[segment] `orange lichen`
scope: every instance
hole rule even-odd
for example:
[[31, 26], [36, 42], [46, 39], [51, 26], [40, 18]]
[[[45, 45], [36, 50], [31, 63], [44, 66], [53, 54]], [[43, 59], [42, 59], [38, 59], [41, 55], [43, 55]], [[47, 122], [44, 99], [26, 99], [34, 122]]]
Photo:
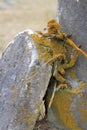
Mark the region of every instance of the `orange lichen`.
[[84, 88], [77, 88], [79, 89], [75, 88], [71, 90], [70, 91], [70, 92], [77, 95], [78, 94], [80, 94], [84, 92]]
[[72, 68], [68, 70], [67, 68], [66, 72], [69, 76], [70, 78], [74, 80], [77, 79], [77, 74], [76, 76], [75, 69], [74, 71]]
[[37, 44], [36, 45], [38, 49], [39, 54], [38, 57], [39, 60], [43, 58], [47, 64], [50, 63], [48, 64], [54, 63], [54, 67], [55, 65], [54, 69], [56, 73], [53, 73], [53, 75], [60, 83], [64, 83], [66, 80], [63, 76], [65, 73], [65, 69], [68, 69], [74, 66], [78, 56], [78, 51], [75, 51], [75, 52], [70, 61], [70, 63], [67, 58], [67, 53], [66, 53], [68, 49], [68, 53], [70, 56], [71, 51], [69, 50], [71, 50], [70, 46], [66, 46], [66, 48], [63, 44], [63, 41], [57, 40], [55, 38], [50, 40], [50, 39], [47, 38], [43, 36], [39, 36], [36, 34], [35, 34], [31, 35], [31, 36], [35, 42], [35, 43], [39, 43]]
[[71, 39], [67, 38], [66, 41], [68, 44], [69, 44], [79, 52], [84, 56], [87, 58], [87, 54], [81, 49], [77, 46], [76, 45]]
[[70, 110], [70, 107], [72, 102], [72, 98], [71, 94], [70, 94], [65, 90], [63, 91], [57, 93], [59, 94], [56, 93], [52, 106], [52, 110], [56, 112], [54, 113], [56, 117], [56, 118], [60, 118], [67, 129], [74, 130], [81, 130], [76, 122], [72, 113]]
[[85, 83], [81, 81], [82, 82], [78, 82], [78, 85], [73, 87], [72, 89], [68, 90], [70, 93], [78, 95], [76, 94], [80, 94], [82, 96], [85, 91], [85, 87], [87, 86], [87, 83]]
[[[87, 121], [87, 109], [85, 109], [82, 107], [80, 108], [81, 118], [81, 122], [83, 122], [83, 123]], [[87, 107], [87, 104], [86, 105]]]
[[[78, 52], [76, 51], [72, 57], [69, 63], [66, 63], [66, 60], [62, 62], [65, 62], [63, 63], [59, 63], [59, 60], [57, 64], [59, 65], [58, 66], [56, 69], [56, 73], [54, 75], [56, 79], [62, 83], [64, 83], [66, 80], [62, 75], [66, 74], [65, 73], [65, 69], [68, 69], [73, 67], [74, 66], [78, 56]], [[55, 66], [56, 66], [56, 65], [55, 64]]]
[[[52, 20], [48, 22], [47, 27], [47, 32], [45, 33], [38, 31], [37, 33], [41, 34], [40, 35], [36, 34], [31, 35], [32, 38], [36, 44], [36, 46], [38, 50], [38, 59], [40, 60], [44, 59], [44, 63], [52, 65], [53, 69], [52, 77], [53, 75], [58, 82], [57, 81], [57, 85], [60, 87], [58, 88], [67, 88], [62, 91], [60, 90], [57, 94], [56, 89], [55, 85], [54, 87], [54, 90], [52, 95], [50, 99], [49, 106], [50, 107], [52, 103], [52, 110], [56, 108], [56, 112], [55, 113], [55, 109], [54, 112], [56, 115], [56, 117], [60, 117], [60, 119], [66, 127], [67, 128], [71, 130], [81, 130], [78, 125], [74, 118], [74, 116], [72, 112], [70, 111], [70, 107], [72, 102], [73, 96], [78, 96], [75, 94], [82, 94], [84, 91], [84, 85], [78, 83], [77, 89], [75, 86], [69, 89], [68, 86], [67, 81], [70, 79], [67, 79], [67, 73], [71, 80], [76, 79], [77, 79], [76, 75], [73, 71], [72, 68], [75, 64], [79, 53], [83, 54], [86, 58], [87, 56], [87, 54], [70, 39], [69, 40], [70, 36], [71, 35], [63, 33], [60, 29], [60, 25], [54, 20]], [[73, 56], [71, 56], [71, 53], [72, 51], [74, 47], [75, 49]], [[85, 111], [83, 110], [80, 111], [83, 113], [84, 116]], [[43, 66], [42, 64], [41, 69]], [[78, 87], [79, 85], [80, 87], [80, 88]], [[54, 72], [55, 70], [55, 74]], [[55, 93], [56, 91], [56, 95]], [[53, 100], [54, 98], [54, 102]]]
[[11, 88], [11, 90], [14, 90], [15, 89], [15, 85], [12, 85]]
[[[49, 102], [49, 108], [50, 108], [52, 104], [52, 110], [53, 110], [55, 115], [59, 120], [57, 121], [61, 120], [67, 129], [74, 130], [81, 130], [83, 129], [79, 128], [78, 124], [75, 119], [73, 114], [70, 110], [72, 102], [73, 96], [77, 96], [77, 94], [81, 95], [84, 91], [84, 84], [80, 83], [78, 83], [77, 88], [75, 86], [71, 88], [68, 88], [69, 85], [65, 83], [67, 83], [67, 74], [66, 74], [68, 71], [68, 75], [72, 81], [73, 80], [77, 79], [76, 75], [73, 71], [72, 68], [75, 64], [78, 56], [78, 53], [80, 53], [87, 58], [87, 54], [70, 39], [70, 37], [71, 35], [63, 33], [60, 29], [60, 25], [55, 21], [57, 20], [52, 20], [48, 22], [47, 27], [47, 32], [45, 32], [37, 31], [38, 34], [35, 34], [31, 35], [31, 36], [35, 42], [38, 49], [39, 56], [38, 57], [39, 60], [44, 59], [45, 63], [49, 64], [54, 65], [53, 68], [56, 73], [53, 72], [53, 75], [58, 82], [58, 88], [67, 88], [62, 91], [60, 90], [57, 94], [56, 90], [57, 86], [54, 85], [54, 90]], [[82, 115], [82, 121], [86, 121], [86, 115], [85, 117], [86, 110], [82, 109], [80, 111]], [[73, 47], [75, 50], [75, 52], [73, 56], [71, 58], [71, 54]], [[39, 34], [41, 35], [38, 35]]]
[[64, 77], [57, 72], [54, 77], [57, 79], [55, 80], [62, 82], [60, 83], [64, 83], [66, 80]]
[[60, 31], [60, 24], [57, 23], [56, 20], [52, 19], [54, 20], [50, 20], [47, 25], [48, 29], [48, 32], [46, 32], [50, 35], [51, 34], [57, 34], [58, 32], [59, 29]]
[[70, 63], [66, 63], [62, 64], [58, 67], [58, 71], [61, 72], [61, 68], [64, 69], [68, 69], [73, 67], [74, 66], [78, 56], [78, 51], [76, 51], [72, 57], [70, 61]]
[[66, 84], [61, 84], [57, 87], [64, 88], [62, 89], [67, 88], [68, 88], [68, 85]]
[[47, 32], [48, 33], [37, 32], [40, 34], [44, 36], [45, 37], [52, 38], [50, 39], [54, 38], [59, 40], [63, 40], [67, 42], [65, 43], [67, 43], [74, 48], [80, 53], [87, 58], [87, 54], [81, 49], [70, 39], [69, 40], [70, 35], [62, 32], [60, 29], [60, 27], [59, 23], [55, 22], [57, 21], [53, 19], [54, 20], [50, 20], [47, 25], [48, 28], [46, 29], [48, 29]]
[[[68, 80], [64, 77], [65, 73], [65, 70], [72, 68], [75, 65], [78, 55], [79, 52], [83, 54], [86, 58], [86, 56], [85, 52], [75, 45], [75, 44], [70, 38], [69, 40], [70, 35], [68, 34], [63, 33], [60, 29], [60, 25], [56, 22], [56, 20], [52, 19], [54, 20], [50, 20], [47, 25], [47, 32], [45, 33], [39, 31], [37, 32], [41, 35], [36, 34], [32, 34], [31, 36], [35, 42], [35, 43], [39, 43], [37, 44], [36, 45], [38, 49], [38, 58], [39, 60], [44, 59], [44, 60], [48, 65], [48, 63], [52, 65], [54, 64], [54, 70], [53, 75], [56, 79], [58, 81], [65, 84], [66, 80]], [[76, 50], [73, 56], [71, 58], [70, 54], [71, 55], [72, 48], [71, 47], [75, 48]]]

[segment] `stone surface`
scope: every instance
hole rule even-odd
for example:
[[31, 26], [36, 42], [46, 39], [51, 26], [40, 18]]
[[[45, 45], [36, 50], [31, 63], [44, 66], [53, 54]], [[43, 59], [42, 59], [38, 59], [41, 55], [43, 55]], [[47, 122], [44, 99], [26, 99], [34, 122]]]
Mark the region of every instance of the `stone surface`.
[[[52, 120], [50, 121], [54, 122], [57, 127], [62, 128], [65, 130], [69, 129], [70, 130], [86, 130], [87, 128], [87, 59], [84, 57], [80, 55], [78, 59], [78, 62], [76, 63], [75, 70], [77, 73], [77, 79], [68, 76], [68, 80], [71, 85], [71, 88], [73, 89], [67, 89], [62, 91], [56, 92], [52, 106], [52, 109], [50, 114], [49, 112], [49, 117], [55, 117], [53, 121]], [[82, 46], [82, 48], [87, 54], [87, 39], [86, 41], [87, 35], [87, 13], [87, 1], [85, 0], [84, 1], [78, 0], [58, 0], [58, 11], [57, 20], [60, 22], [62, 30], [64, 31], [72, 34], [72, 38], [77, 44]], [[74, 94], [72, 90], [76, 90]]]
[[[60, 22], [62, 30], [64, 30], [64, 31], [72, 34], [72, 39], [77, 43], [75, 44], [81, 45], [83, 50], [87, 53], [87, 14], [86, 16], [87, 12], [87, 0], [81, 1], [83, 0], [58, 0], [58, 7], [57, 20]], [[86, 59], [82, 56], [81, 55], [78, 61], [77, 67], [76, 68], [78, 76], [80, 80], [87, 81], [87, 59]]]
[[31, 30], [27, 30], [29, 31], [25, 31], [17, 35], [14, 40], [10, 44], [4, 52], [1, 59], [0, 60], [0, 130], [32, 130], [39, 115], [40, 111], [40, 107], [42, 103], [44, 95], [45, 95], [49, 81], [51, 74], [51, 66], [49, 65], [44, 65], [43, 67], [44, 61], [43, 59], [39, 61], [38, 58], [38, 51], [35, 44], [31, 38], [30, 39], [30, 34], [33, 33]]

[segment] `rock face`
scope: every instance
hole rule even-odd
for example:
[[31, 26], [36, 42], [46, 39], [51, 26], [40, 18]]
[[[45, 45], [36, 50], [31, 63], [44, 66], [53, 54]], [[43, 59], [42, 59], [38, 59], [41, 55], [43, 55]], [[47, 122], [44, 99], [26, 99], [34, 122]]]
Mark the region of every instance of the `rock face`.
[[35, 44], [29, 35], [32, 33], [34, 33], [30, 30], [26, 31], [23, 31], [25, 32], [18, 34], [14, 40], [15, 41], [12, 41], [3, 54], [1, 59], [0, 60], [0, 130], [32, 130], [38, 117], [40, 112], [40, 108], [43, 102], [43, 98], [46, 92], [50, 77], [51, 77], [51, 66], [49, 65], [44, 65], [42, 68], [42, 66], [44, 63], [43, 59], [39, 61], [38, 58], [38, 51]]
[[[55, 94], [54, 101], [52, 107], [52, 114], [54, 114], [50, 117], [55, 117], [56, 126], [61, 128], [65, 130], [69, 129], [70, 130], [86, 130], [87, 128], [87, 59], [83, 57], [80, 55], [78, 59], [77, 65], [75, 66], [75, 70], [77, 73], [77, 79], [73, 78], [68, 76], [69, 80], [70, 85], [71, 83], [72, 88], [70, 91], [67, 91], [68, 89], [58, 92]], [[87, 10], [87, 1], [85, 0], [84, 1], [78, 0], [58, 0], [58, 16], [57, 18], [61, 25], [63, 31], [70, 33], [71, 33], [74, 40], [78, 45], [82, 44], [82, 49], [84, 49], [87, 54], [87, 26], [87, 14], [86, 16]], [[73, 94], [72, 89], [75, 89], [78, 93], [74, 93]], [[84, 90], [80, 91], [80, 88]], [[49, 115], [51, 115], [50, 112]]]
[[[86, 28], [87, 24], [87, 0], [82, 1], [80, 0], [58, 0], [58, 11], [57, 20], [60, 22], [62, 30], [64, 30], [64, 31], [72, 34], [74, 36], [72, 36], [74, 41], [79, 45], [81, 45], [83, 50], [87, 53], [87, 26]], [[79, 57], [77, 68], [76, 68], [78, 76], [81, 79], [79, 80], [87, 81], [87, 60], [84, 58], [80, 56], [80, 59]]]

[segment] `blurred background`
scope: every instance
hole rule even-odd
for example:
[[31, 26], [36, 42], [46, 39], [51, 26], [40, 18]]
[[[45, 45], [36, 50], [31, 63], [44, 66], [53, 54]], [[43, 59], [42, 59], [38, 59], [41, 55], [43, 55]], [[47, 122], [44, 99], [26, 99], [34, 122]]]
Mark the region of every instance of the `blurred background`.
[[47, 23], [50, 19], [54, 19], [56, 18], [57, 6], [57, 0], [0, 0], [0, 56], [1, 58], [1, 54], [6, 47], [9, 43], [15, 36], [15, 35], [21, 31], [26, 30], [24, 29], [29, 29], [29, 28], [35, 31], [37, 30], [41, 30], [45, 27]]

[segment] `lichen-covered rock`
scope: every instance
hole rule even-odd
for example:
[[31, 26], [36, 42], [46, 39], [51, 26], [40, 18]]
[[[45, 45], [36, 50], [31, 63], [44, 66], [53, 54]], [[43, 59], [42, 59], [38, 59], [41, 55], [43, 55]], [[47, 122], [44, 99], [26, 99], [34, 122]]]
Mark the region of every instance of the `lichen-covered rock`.
[[[80, 0], [58, 0], [58, 9], [57, 13], [58, 11], [57, 19], [61, 25], [62, 30], [66, 32], [71, 33], [73, 37], [72, 37], [74, 41], [78, 46], [81, 45], [81, 47], [87, 54], [87, 26], [86, 28], [87, 24], [87, 14], [86, 16], [87, 10], [87, 0], [82, 1]], [[77, 74], [80, 80], [82, 80], [86, 82], [87, 80], [87, 60], [85, 59], [84, 59], [81, 55], [79, 59], [78, 57], [78, 63], [76, 68]]]
[[[77, 63], [74, 69], [77, 74], [77, 77], [71, 77], [69, 73], [68, 78], [70, 80], [68, 80], [71, 85], [72, 90], [67, 88], [67, 89], [62, 91], [56, 92], [52, 106], [52, 108], [51, 112], [48, 113], [50, 120], [55, 123], [56, 126], [61, 128], [65, 130], [69, 129], [70, 130], [87, 130], [87, 57], [86, 59], [84, 58], [80, 55], [78, 59]], [[87, 39], [87, 21], [86, 23], [87, 15], [86, 16], [87, 8], [87, 0], [82, 1], [80, 0], [58, 0], [58, 15], [57, 19], [58, 19], [61, 26], [62, 30], [68, 32], [72, 34], [72, 38], [77, 44], [82, 46], [82, 50], [83, 48], [87, 54]], [[50, 117], [54, 117], [53, 120]]]
[[30, 36], [31, 33], [34, 33], [30, 30], [26, 31], [25, 31], [17, 35], [13, 42], [12, 41], [3, 54], [1, 59], [0, 60], [0, 130], [32, 130], [38, 117], [40, 112], [40, 108], [43, 103], [43, 98], [46, 92], [50, 77], [51, 77], [51, 69], [52, 69], [50, 65], [45, 65], [42, 67], [43, 63], [44, 65], [44, 60], [42, 59], [39, 60], [38, 57], [38, 52], [37, 48], [35, 44]]

